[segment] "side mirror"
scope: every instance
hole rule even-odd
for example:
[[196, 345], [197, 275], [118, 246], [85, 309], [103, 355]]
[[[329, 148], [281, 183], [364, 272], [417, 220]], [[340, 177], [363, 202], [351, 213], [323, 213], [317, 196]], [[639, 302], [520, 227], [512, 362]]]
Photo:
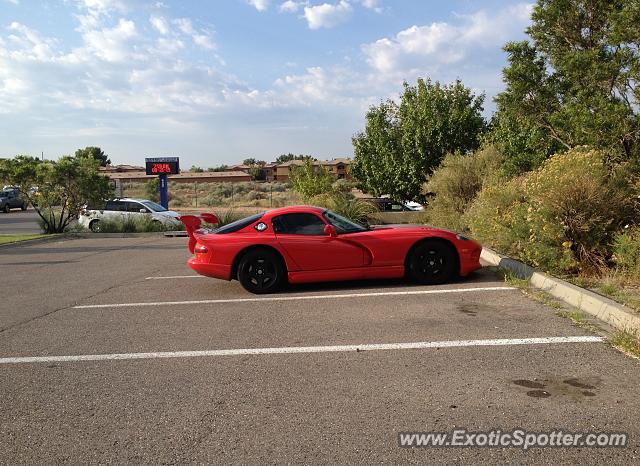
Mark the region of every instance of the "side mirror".
[[325, 225], [324, 229], [324, 233], [328, 236], [332, 238], [338, 237], [337, 236], [337, 231], [334, 225]]
[[145, 209], [140, 209], [139, 212], [142, 213], [147, 213], [147, 210]]

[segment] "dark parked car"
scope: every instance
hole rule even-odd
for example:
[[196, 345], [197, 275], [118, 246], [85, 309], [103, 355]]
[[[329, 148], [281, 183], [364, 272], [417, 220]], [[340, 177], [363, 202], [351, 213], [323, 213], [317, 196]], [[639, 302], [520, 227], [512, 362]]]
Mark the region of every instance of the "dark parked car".
[[20, 191], [13, 189], [6, 190], [0, 191], [0, 210], [6, 213], [9, 213], [11, 209], [17, 208], [21, 208], [23, 210], [27, 210], [27, 203], [20, 195]]
[[369, 198], [367, 199], [363, 199], [373, 204], [382, 212], [393, 212], [414, 211], [418, 211], [424, 209], [420, 204], [413, 202], [401, 202], [397, 201], [387, 198]]

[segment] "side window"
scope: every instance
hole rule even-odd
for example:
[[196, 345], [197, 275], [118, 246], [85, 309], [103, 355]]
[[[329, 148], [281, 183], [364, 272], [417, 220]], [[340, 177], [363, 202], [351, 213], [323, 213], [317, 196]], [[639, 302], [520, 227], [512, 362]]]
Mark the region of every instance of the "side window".
[[276, 217], [272, 220], [272, 224], [275, 234], [282, 234], [307, 235], [316, 236], [325, 236], [324, 230], [325, 224], [320, 218], [315, 215], [306, 213], [300, 213], [298, 214], [287, 214]]
[[105, 210], [108, 211], [123, 211], [125, 210], [125, 206], [124, 202], [118, 201], [109, 201], [106, 203]]
[[127, 212], [134, 213], [139, 213], [141, 209], [147, 210], [144, 206], [136, 202], [127, 202], [126, 204], [126, 208]]

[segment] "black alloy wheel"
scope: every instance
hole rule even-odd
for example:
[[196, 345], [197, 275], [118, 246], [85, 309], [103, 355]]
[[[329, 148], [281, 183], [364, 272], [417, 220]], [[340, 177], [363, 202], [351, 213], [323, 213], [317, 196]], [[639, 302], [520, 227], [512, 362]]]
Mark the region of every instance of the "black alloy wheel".
[[265, 249], [257, 249], [248, 252], [242, 256], [238, 265], [237, 278], [245, 289], [251, 293], [260, 294], [272, 293], [280, 289], [284, 279], [285, 273], [285, 268], [280, 257], [272, 251]]
[[407, 275], [414, 281], [421, 284], [439, 284], [447, 282], [453, 279], [457, 275], [456, 266], [457, 268], [456, 252], [454, 248], [440, 241], [428, 240], [419, 244], [411, 251], [407, 261]]

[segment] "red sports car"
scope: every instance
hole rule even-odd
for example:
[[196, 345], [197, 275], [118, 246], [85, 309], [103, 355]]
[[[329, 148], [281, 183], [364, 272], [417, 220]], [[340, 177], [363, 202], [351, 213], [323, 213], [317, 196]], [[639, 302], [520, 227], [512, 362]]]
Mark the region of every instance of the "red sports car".
[[219, 222], [214, 214], [203, 214], [199, 217], [188, 215], [180, 217], [189, 234], [189, 249], [194, 254], [187, 265], [201, 275], [227, 280], [236, 279], [251, 293], [272, 293], [286, 283], [293, 283], [406, 277], [421, 284], [439, 284], [460, 276], [464, 276], [481, 267], [479, 261], [481, 246], [476, 242], [454, 232], [426, 226], [407, 225], [366, 227], [352, 222], [329, 210], [310, 206], [296, 206], [274, 209], [242, 219], [213, 230], [201, 228], [201, 220], [213, 224]]

